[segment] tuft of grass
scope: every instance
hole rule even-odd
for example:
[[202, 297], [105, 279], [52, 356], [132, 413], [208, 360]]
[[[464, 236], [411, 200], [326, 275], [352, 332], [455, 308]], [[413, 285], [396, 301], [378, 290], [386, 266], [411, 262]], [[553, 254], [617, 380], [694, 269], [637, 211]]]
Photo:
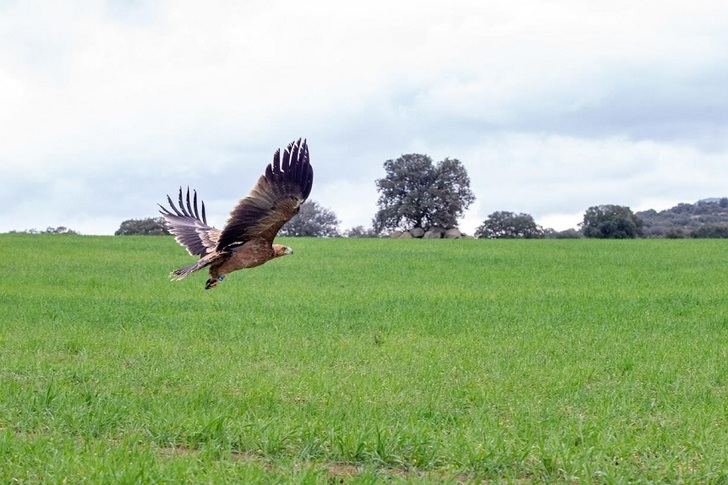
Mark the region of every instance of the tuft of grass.
[[166, 274], [191, 260], [167, 237], [74, 237], [1, 235], [0, 250], [0, 481], [60, 482], [339, 481], [568, 481], [601, 482], [651, 481], [726, 482], [728, 472], [728, 240], [597, 241], [593, 240], [496, 241], [288, 239], [296, 254], [231, 276], [216, 290], [204, 291], [204, 274], [171, 284]]

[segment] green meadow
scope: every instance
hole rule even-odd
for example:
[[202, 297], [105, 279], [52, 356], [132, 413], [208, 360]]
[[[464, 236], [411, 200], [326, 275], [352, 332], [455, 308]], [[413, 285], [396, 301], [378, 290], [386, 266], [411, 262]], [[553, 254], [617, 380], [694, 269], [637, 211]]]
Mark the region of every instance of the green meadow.
[[167, 273], [193, 260], [168, 237], [98, 237], [2, 235], [0, 243], [0, 482], [136, 483], [157, 482], [444, 482], [489, 480], [523, 482], [675, 482], [728, 483], [728, 240], [436, 240], [286, 239], [296, 254], [229, 276], [216, 290], [204, 291], [204, 273], [172, 284]]

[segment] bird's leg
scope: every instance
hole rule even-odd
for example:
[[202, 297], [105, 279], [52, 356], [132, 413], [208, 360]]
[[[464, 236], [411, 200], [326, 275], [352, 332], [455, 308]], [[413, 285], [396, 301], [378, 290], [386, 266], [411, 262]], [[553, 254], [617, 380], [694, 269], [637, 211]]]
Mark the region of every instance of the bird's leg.
[[221, 274], [220, 275], [214, 276], [208, 279], [205, 286], [205, 289], [210, 289], [216, 287], [218, 283], [223, 281], [225, 277], [225, 275]]

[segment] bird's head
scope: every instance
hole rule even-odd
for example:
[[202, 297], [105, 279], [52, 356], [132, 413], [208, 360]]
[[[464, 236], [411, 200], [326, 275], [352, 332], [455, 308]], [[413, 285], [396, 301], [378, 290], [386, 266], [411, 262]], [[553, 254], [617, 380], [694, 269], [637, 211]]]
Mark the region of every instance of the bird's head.
[[292, 248], [282, 245], [278, 244], [274, 244], [273, 247], [274, 253], [274, 257], [279, 257], [288, 255], [293, 254], [293, 252]]

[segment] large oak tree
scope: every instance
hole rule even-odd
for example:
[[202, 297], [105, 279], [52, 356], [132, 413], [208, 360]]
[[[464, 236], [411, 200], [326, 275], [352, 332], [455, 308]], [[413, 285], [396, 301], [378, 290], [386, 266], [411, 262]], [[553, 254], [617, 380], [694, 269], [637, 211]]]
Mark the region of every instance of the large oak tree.
[[403, 155], [393, 160], [388, 160], [384, 163], [385, 177], [376, 181], [377, 188], [379, 192], [378, 209], [373, 222], [375, 230], [379, 232], [389, 229], [407, 229], [418, 227], [426, 229], [433, 227], [451, 228], [457, 226], [457, 220], [476, 198], [470, 188], [470, 181], [466, 169], [459, 160], [447, 158], [435, 164], [428, 155], [412, 153]]

